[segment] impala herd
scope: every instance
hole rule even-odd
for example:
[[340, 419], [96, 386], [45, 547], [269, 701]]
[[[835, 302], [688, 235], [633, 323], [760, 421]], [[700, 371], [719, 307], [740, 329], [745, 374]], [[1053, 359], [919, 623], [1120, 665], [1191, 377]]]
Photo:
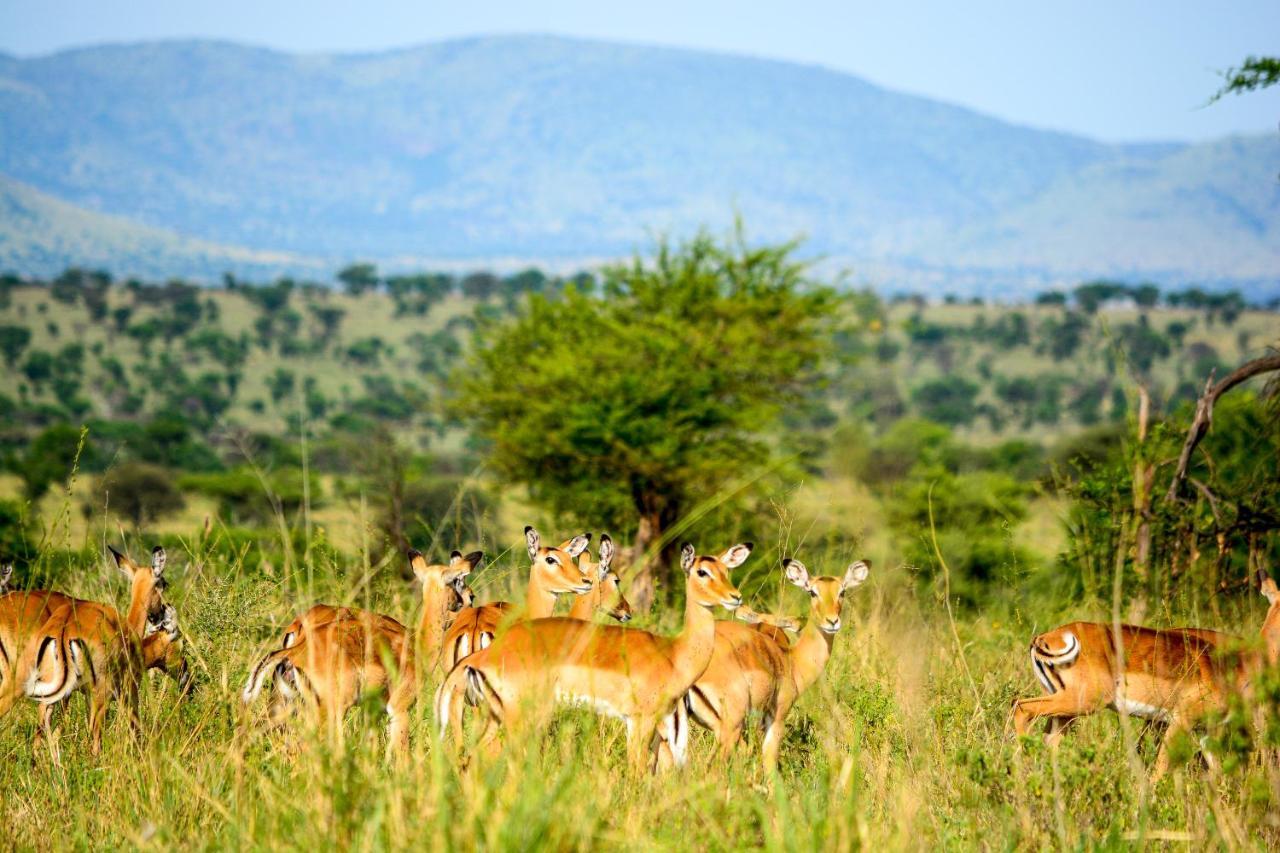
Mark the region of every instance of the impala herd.
[[[524, 533], [530, 566], [524, 603], [475, 603], [466, 579], [483, 562], [482, 552], [453, 553], [446, 564], [429, 564], [421, 552], [408, 551], [409, 563], [422, 589], [421, 613], [415, 631], [388, 615], [319, 603], [292, 620], [277, 645], [252, 667], [240, 697], [246, 707], [267, 690], [273, 725], [301, 710], [340, 739], [346, 713], [365, 695], [376, 694], [388, 714], [388, 757], [408, 751], [411, 711], [422, 689], [435, 684], [434, 717], [441, 743], [461, 753], [465, 713], [473, 711], [482, 727], [476, 749], [492, 751], [503, 732], [536, 731], [556, 706], [576, 705], [625, 722], [628, 760], [638, 771], [686, 764], [690, 723], [710, 729], [724, 759], [743, 743], [747, 720], [756, 711], [762, 729], [761, 762], [766, 771], [776, 769], [787, 716], [800, 695], [821, 677], [840, 629], [846, 593], [866, 581], [870, 565], [856, 560], [840, 576], [815, 576], [796, 558], [783, 561], [783, 578], [811, 596], [806, 624], [746, 608], [730, 574], [751, 555], [751, 543], [736, 544], [715, 555], [700, 555], [688, 544], [679, 553], [686, 591], [682, 628], [674, 637], [595, 621], [597, 612], [623, 624], [633, 615], [612, 565], [616, 547], [606, 534], [592, 556], [589, 533], [549, 547], [531, 526]], [[1225, 633], [1195, 628], [1160, 630], [1119, 624], [1074, 622], [1039, 635], [1030, 642], [1031, 665], [1045, 695], [1014, 701], [1013, 724], [1019, 736], [1044, 719], [1049, 743], [1056, 744], [1072, 720], [1106, 708], [1167, 725], [1152, 777], [1166, 773], [1170, 738], [1197, 725], [1209, 712], [1224, 709], [1233, 694], [1251, 697], [1259, 673], [1280, 659], [1280, 589], [1261, 571], [1257, 580], [1270, 605], [1256, 650]], [[60, 762], [58, 715], [78, 689], [88, 695], [90, 751], [100, 751], [105, 714], [113, 698], [118, 700], [136, 738], [139, 733], [138, 694], [145, 670], [156, 668], [175, 678], [183, 694], [194, 688], [174, 607], [164, 601], [166, 554], [157, 546], [147, 567], [111, 548], [112, 558], [130, 583], [129, 609], [123, 617], [111, 606], [46, 590], [9, 590], [13, 565], [0, 566], [0, 717], [23, 695], [40, 706], [32, 754], [43, 742]], [[555, 604], [564, 595], [574, 599], [567, 616], [554, 616]], [[714, 619], [716, 608], [731, 611], [740, 621]]]

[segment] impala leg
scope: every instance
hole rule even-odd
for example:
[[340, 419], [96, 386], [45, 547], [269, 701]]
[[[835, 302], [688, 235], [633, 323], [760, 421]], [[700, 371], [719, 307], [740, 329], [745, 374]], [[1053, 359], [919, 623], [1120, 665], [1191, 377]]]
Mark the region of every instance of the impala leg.
[[140, 691], [139, 680], [140, 674], [131, 672], [125, 674], [122, 680], [120, 694], [120, 703], [128, 719], [131, 734], [136, 744], [141, 745], [142, 739], [142, 728], [140, 708]]
[[[508, 726], [500, 724], [494, 716], [486, 714], [484, 718], [483, 728], [479, 734], [475, 750], [490, 760], [495, 758], [500, 754], [501, 746], [499, 739], [502, 729]], [[512, 715], [508, 714], [508, 719]], [[518, 719], [516, 725], [519, 726]]]
[[683, 700], [678, 700], [671, 714], [664, 717], [658, 729], [658, 740], [655, 747], [654, 765], [657, 772], [664, 772], [669, 769], [684, 767], [687, 761], [689, 714]]
[[111, 697], [111, 688], [106, 678], [99, 680], [90, 691], [90, 753], [95, 757], [101, 752], [102, 734], [105, 718]]
[[724, 709], [723, 713], [715, 729], [718, 745], [718, 753], [722, 762], [727, 763], [743, 741], [746, 715], [746, 709], [744, 705], [739, 713], [731, 713], [728, 708]]
[[764, 770], [768, 773], [774, 772], [777, 767], [781, 744], [785, 733], [785, 719], [790, 710], [790, 704], [776, 708], [773, 714], [766, 721], [764, 741], [762, 745], [762, 762]]
[[656, 743], [658, 722], [650, 717], [637, 717], [632, 720], [632, 724], [628, 732], [627, 747], [629, 762], [634, 773], [641, 773], [647, 771], [652, 767], [656, 767], [657, 747]]
[[1075, 716], [1061, 716], [1049, 718], [1045, 739], [1045, 743], [1052, 748], [1056, 748], [1065, 734], [1070, 724], [1075, 720]]
[[1188, 731], [1190, 727], [1183, 716], [1171, 716], [1157, 755], [1151, 777], [1151, 783], [1153, 787], [1159, 782], [1168, 771], [1169, 763], [1168, 751], [1173, 738], [1179, 734]]
[[[1088, 715], [1097, 709], [1079, 701], [1073, 691], [1061, 691], [1051, 695], [1016, 700], [1013, 707], [1013, 719], [1016, 733], [1020, 736], [1028, 734], [1031, 726], [1036, 720], [1043, 718], [1057, 718], [1069, 720], [1074, 717]], [[1061, 729], [1050, 733], [1048, 742], [1055, 746], [1061, 736]]]
[[54, 725], [54, 716], [60, 713], [60, 703], [53, 702], [39, 705], [39, 719], [36, 733], [32, 740], [33, 760], [35, 759], [35, 754], [40, 745], [47, 742], [52, 760], [55, 765], [61, 765], [60, 746], [60, 725]]

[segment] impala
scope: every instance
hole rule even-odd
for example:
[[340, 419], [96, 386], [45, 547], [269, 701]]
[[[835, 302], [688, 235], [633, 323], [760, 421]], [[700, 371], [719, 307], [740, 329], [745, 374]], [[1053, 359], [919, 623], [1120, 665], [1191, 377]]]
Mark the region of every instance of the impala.
[[[353, 608], [315, 605], [287, 626], [282, 648], [265, 655], [251, 672], [241, 697], [245, 704], [251, 703], [268, 683], [276, 687], [269, 717], [278, 723], [288, 711], [293, 700], [301, 700], [336, 732], [341, 732], [341, 720], [366, 689], [381, 691], [389, 717], [388, 750], [401, 753], [407, 745], [408, 715], [416, 696], [415, 654], [403, 625], [390, 617]], [[416, 641], [418, 652], [427, 659], [428, 674], [437, 667], [446, 616], [470, 596], [463, 580], [483, 559], [482, 551], [464, 555], [454, 550], [448, 565], [429, 565], [420, 551], [407, 551], [410, 565], [422, 585], [422, 609]]]
[[810, 612], [805, 628], [793, 644], [776, 624], [780, 620], [752, 613], [746, 617], [756, 625], [722, 621], [715, 624], [715, 642], [710, 664], [686, 695], [686, 706], [694, 721], [714, 732], [725, 760], [741, 740], [745, 722], [750, 711], [761, 712], [763, 733], [762, 758], [765, 770], [775, 769], [787, 715], [799, 696], [820, 677], [828, 661], [834, 637], [842, 625], [841, 612], [847, 591], [863, 583], [870, 572], [868, 561], [853, 562], [840, 577], [811, 577], [806, 567], [796, 559], [787, 559], [783, 566], [786, 580], [810, 594]]
[[292, 702], [298, 700], [313, 711], [317, 723], [327, 724], [331, 734], [341, 739], [343, 717], [366, 690], [379, 693], [389, 717], [387, 754], [402, 754], [407, 750], [409, 713], [416, 697], [416, 678], [412, 639], [403, 625], [388, 616], [360, 611], [350, 611], [342, 618], [308, 626], [286, 647], [267, 653], [252, 670], [242, 692], [242, 703], [250, 705], [267, 685], [274, 685], [280, 700], [272, 703], [272, 720], [277, 723]]
[[498, 727], [517, 727], [528, 703], [544, 697], [559, 703], [579, 704], [626, 721], [628, 757], [633, 768], [654, 767], [659, 739], [671, 745], [677, 763], [683, 763], [687, 732], [675, 730], [682, 716], [673, 713], [680, 699], [705, 670], [712, 656], [716, 623], [711, 609], [719, 605], [734, 611], [743, 602], [728, 573], [748, 559], [751, 544], [734, 545], [719, 556], [696, 556], [692, 545], [683, 546], [680, 565], [686, 576], [686, 598], [683, 629], [676, 637], [662, 637], [643, 631], [564, 618], [549, 618], [515, 623], [491, 643], [454, 667], [436, 695], [437, 725], [442, 736], [452, 729], [456, 743], [461, 740], [461, 716], [465, 705], [478, 706], [495, 734]]
[[[152, 666], [164, 669], [186, 687], [188, 671], [176, 630], [176, 615], [163, 603], [165, 552], [158, 546], [153, 550], [151, 567], [142, 567], [111, 547], [116, 564], [131, 581], [130, 606], [124, 619], [109, 605], [80, 600], [54, 591], [9, 592], [0, 598], [0, 657], [4, 665], [4, 680], [0, 688], [0, 715], [5, 714], [22, 694], [40, 704], [39, 725], [32, 746], [47, 738], [55, 761], [59, 759], [57, 728], [52, 725], [56, 707], [78, 689], [85, 690], [89, 698], [91, 751], [96, 755], [101, 746], [102, 725], [111, 699], [119, 695], [136, 730], [137, 723], [137, 690], [142, 670]], [[164, 628], [172, 621], [172, 635]]]
[[[565, 594], [581, 595], [590, 592], [593, 586], [591, 577], [583, 572], [574, 561], [587, 549], [591, 534], [583, 534], [566, 541], [557, 547], [543, 547], [538, 532], [529, 525], [525, 530], [527, 551], [531, 561], [529, 581], [522, 618], [539, 619], [551, 616], [558, 596]], [[477, 650], [488, 646], [503, 624], [512, 620], [515, 615], [515, 606], [508, 602], [498, 601], [461, 610], [447, 630], [443, 642], [443, 659], [445, 672], [452, 670], [460, 660]]]
[[610, 565], [616, 553], [611, 538], [606, 534], [601, 537], [598, 553], [598, 562], [592, 563], [589, 550], [584, 550], [578, 560], [578, 566], [581, 572], [594, 580], [592, 591], [575, 596], [568, 614], [570, 618], [588, 621], [599, 611], [623, 623], [630, 621], [632, 617], [632, 610], [621, 589], [621, 581]]
[[1280, 659], [1280, 593], [1273, 579], [1259, 572], [1260, 587], [1270, 606], [1261, 630], [1265, 651], [1231, 652], [1219, 647], [1234, 637], [1206, 629], [1158, 629], [1103, 623], [1073, 622], [1036, 636], [1029, 647], [1033, 669], [1047, 695], [1014, 701], [1013, 718], [1017, 735], [1025, 735], [1036, 720], [1048, 719], [1047, 742], [1056, 746], [1071, 721], [1107, 708], [1129, 715], [1168, 723], [1156, 760], [1152, 780], [1156, 783], [1168, 769], [1168, 748], [1174, 735], [1191, 729], [1211, 710], [1224, 708], [1230, 690], [1246, 691], [1261, 668]]

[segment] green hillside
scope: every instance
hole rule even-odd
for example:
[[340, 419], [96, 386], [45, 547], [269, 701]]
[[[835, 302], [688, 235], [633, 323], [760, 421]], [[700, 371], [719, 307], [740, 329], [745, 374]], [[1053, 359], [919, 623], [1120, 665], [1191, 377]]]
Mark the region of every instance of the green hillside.
[[[381, 289], [354, 296], [330, 288], [292, 285], [235, 289], [113, 284], [87, 307], [82, 287], [10, 287], [0, 322], [30, 333], [0, 382], [0, 391], [13, 405], [11, 421], [45, 422], [55, 416], [145, 419], [175, 407], [218, 430], [238, 426], [278, 433], [301, 411], [317, 425], [370, 410], [416, 435], [424, 448], [437, 440], [446, 377], [477, 325], [499, 322], [520, 302], [520, 279], [476, 276], [497, 294], [484, 299], [461, 294], [456, 283], [427, 297], [407, 283], [399, 300]], [[1248, 309], [1227, 319], [1202, 309], [1112, 307], [1090, 314], [1055, 305], [1008, 306], [887, 302], [864, 292], [848, 311], [853, 335], [844, 345], [851, 362], [834, 375], [826, 403], [837, 415], [867, 417], [881, 427], [907, 416], [930, 416], [979, 441], [1028, 436], [1044, 442], [1091, 424], [1124, 416], [1134, 377], [1143, 377], [1160, 404], [1193, 399], [1211, 369], [1223, 370], [1275, 344], [1276, 314]], [[967, 401], [953, 412], [944, 400], [933, 403], [928, 391], [941, 383], [966, 389]], [[38, 369], [45, 363], [59, 365], [46, 375]]]

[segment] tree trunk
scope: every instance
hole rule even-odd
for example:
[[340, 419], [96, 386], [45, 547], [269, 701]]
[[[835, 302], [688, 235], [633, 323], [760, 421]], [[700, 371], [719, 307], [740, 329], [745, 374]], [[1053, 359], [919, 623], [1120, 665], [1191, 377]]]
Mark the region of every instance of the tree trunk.
[[643, 612], [648, 612], [653, 605], [656, 586], [656, 576], [661, 570], [661, 549], [650, 551], [660, 538], [662, 533], [660, 519], [657, 513], [647, 513], [640, 516], [633, 548], [634, 570], [626, 594], [632, 606]]

